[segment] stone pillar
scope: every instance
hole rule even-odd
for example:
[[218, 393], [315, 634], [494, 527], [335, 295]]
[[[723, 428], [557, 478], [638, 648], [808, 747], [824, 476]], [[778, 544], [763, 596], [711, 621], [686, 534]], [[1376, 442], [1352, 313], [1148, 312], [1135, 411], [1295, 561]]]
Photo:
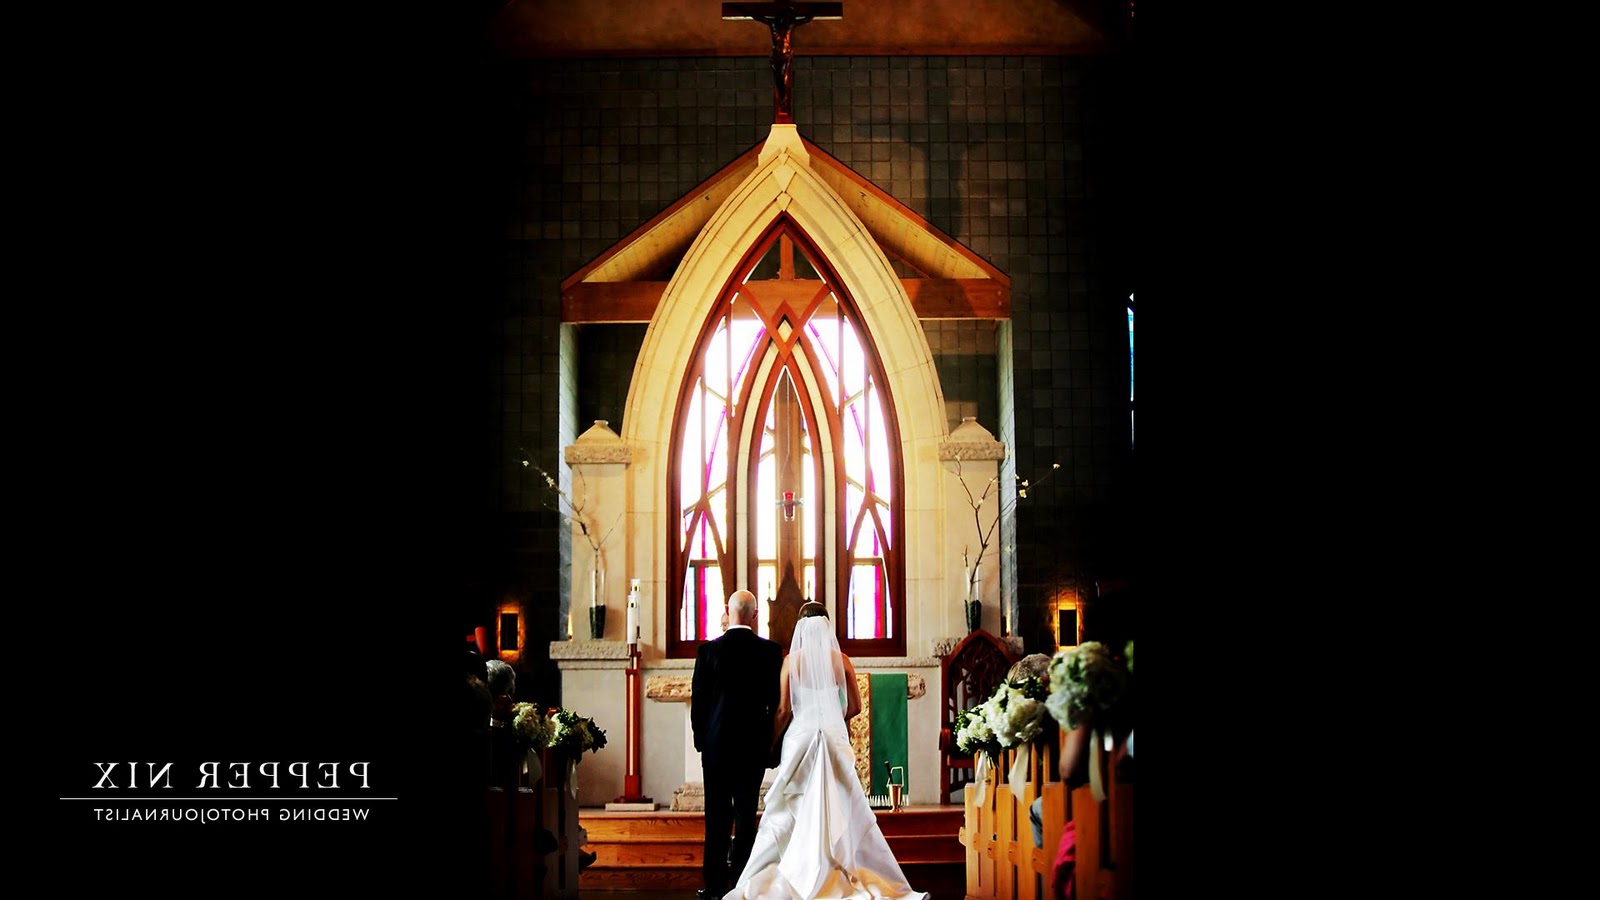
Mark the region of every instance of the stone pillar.
[[[977, 593], [983, 604], [981, 627], [996, 635], [1001, 635], [1000, 590], [1002, 543], [998, 522], [1001, 510], [1010, 494], [999, 481], [1000, 463], [1006, 458], [1006, 447], [972, 417], [966, 417], [951, 433], [949, 438], [940, 444], [939, 457], [946, 471], [944, 489], [944, 555], [945, 590], [938, 600], [938, 616], [944, 624], [944, 635], [966, 635], [964, 599], [969, 591], [964, 581], [963, 552], [979, 567]], [[979, 562], [978, 557], [983, 536], [989, 534], [989, 543]], [[925, 606], [924, 615], [932, 610]]]
[[[631, 460], [630, 448], [608, 427], [606, 420], [598, 420], [571, 445], [565, 448], [565, 458], [573, 473], [571, 495], [571, 633], [575, 639], [592, 639], [589, 609], [597, 603], [607, 608], [604, 630], [599, 639], [622, 640], [624, 635], [628, 586], [627, 555], [627, 490], [625, 471]], [[599, 545], [598, 565], [594, 546]], [[601, 573], [597, 590], [596, 572]]]

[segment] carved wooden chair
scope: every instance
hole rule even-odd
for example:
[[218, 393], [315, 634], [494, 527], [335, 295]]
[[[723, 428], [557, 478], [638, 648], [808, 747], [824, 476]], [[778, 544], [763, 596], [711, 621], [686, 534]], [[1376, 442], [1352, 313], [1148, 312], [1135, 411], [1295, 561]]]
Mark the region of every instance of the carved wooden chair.
[[1006, 678], [1008, 670], [1018, 660], [997, 637], [981, 629], [971, 633], [943, 658], [941, 679], [942, 719], [940, 735], [940, 803], [947, 805], [952, 804], [951, 795], [974, 781], [975, 763], [972, 757], [961, 753], [955, 745], [956, 714], [986, 701]]

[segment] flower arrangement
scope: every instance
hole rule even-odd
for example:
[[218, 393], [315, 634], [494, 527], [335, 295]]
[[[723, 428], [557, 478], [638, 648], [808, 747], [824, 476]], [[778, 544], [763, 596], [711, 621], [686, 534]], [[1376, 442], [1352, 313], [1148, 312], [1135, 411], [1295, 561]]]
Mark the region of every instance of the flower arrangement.
[[549, 746], [552, 729], [544, 710], [532, 703], [524, 702], [514, 704], [512, 708], [512, 729], [519, 742], [529, 749], [538, 750]]
[[980, 753], [986, 755], [993, 761], [1001, 750], [1025, 744], [1037, 738], [1043, 730], [1044, 703], [1049, 693], [1044, 683], [1035, 676], [1003, 682], [988, 700], [969, 710], [958, 711], [955, 737], [957, 749], [976, 758]]
[[1028, 676], [1003, 681], [988, 700], [974, 708], [957, 713], [955, 742], [958, 750], [972, 756], [976, 762], [977, 803], [986, 803], [988, 773], [997, 762], [1000, 750], [1015, 747], [1023, 748], [1014, 763], [1009, 777], [1016, 797], [1021, 795], [1021, 780], [1027, 768], [1031, 744], [1044, 731], [1045, 701], [1049, 694], [1046, 684], [1037, 677]]
[[[541, 467], [533, 466], [543, 478], [547, 487], [555, 496], [555, 511], [577, 526], [586, 541], [594, 552], [597, 568], [601, 557], [602, 547], [616, 526], [616, 522], [603, 534], [597, 534], [596, 528], [584, 511], [584, 504], [574, 502], [571, 496], [552, 475]], [[524, 467], [531, 467], [531, 461], [526, 458], [521, 460]], [[619, 513], [618, 522], [622, 518]]]
[[1004, 683], [990, 702], [989, 723], [1002, 747], [1014, 747], [1031, 741], [1043, 731], [1045, 709], [1043, 702], [1048, 696], [1047, 689], [1039, 678], [1031, 677]]
[[1125, 655], [1117, 656], [1111, 648], [1100, 642], [1090, 641], [1058, 652], [1051, 660], [1049, 671], [1050, 692], [1046, 705], [1051, 715], [1064, 727], [1070, 729], [1084, 728], [1090, 730], [1089, 774], [1090, 786], [1097, 801], [1105, 800], [1105, 776], [1101, 745], [1104, 753], [1111, 753], [1118, 732], [1129, 725], [1131, 714], [1131, 679], [1133, 642], [1129, 640], [1123, 649]]
[[550, 749], [564, 753], [577, 760], [585, 750], [596, 752], [607, 744], [606, 732], [598, 727], [593, 718], [586, 718], [568, 709], [556, 709], [548, 715], [549, 732], [548, 745]]
[[[609, 528], [601, 535], [584, 508], [587, 498], [583, 503], [575, 502], [572, 497], [560, 484], [557, 479], [541, 467], [533, 466], [524, 449], [522, 465], [537, 470], [554, 498], [554, 504], [546, 502], [545, 506], [554, 510], [564, 519], [575, 525], [592, 550], [590, 578], [590, 626], [592, 639], [600, 639], [605, 631], [606, 606], [604, 598], [604, 577], [603, 546], [623, 518], [620, 512]], [[581, 473], [576, 476], [582, 480]]]
[[970, 710], [961, 710], [957, 711], [955, 742], [958, 750], [965, 755], [976, 758], [981, 754], [993, 758], [998, 755], [1001, 748], [997, 738], [989, 727], [986, 712], [987, 703]]
[[[1049, 671], [1049, 692], [1046, 707], [1054, 719], [1064, 727], [1072, 729], [1085, 725], [1096, 725], [1096, 720], [1114, 708], [1127, 692], [1129, 668], [1104, 643], [1090, 641], [1061, 651], [1052, 658]], [[1127, 661], [1131, 664], [1131, 640], [1127, 648]]]

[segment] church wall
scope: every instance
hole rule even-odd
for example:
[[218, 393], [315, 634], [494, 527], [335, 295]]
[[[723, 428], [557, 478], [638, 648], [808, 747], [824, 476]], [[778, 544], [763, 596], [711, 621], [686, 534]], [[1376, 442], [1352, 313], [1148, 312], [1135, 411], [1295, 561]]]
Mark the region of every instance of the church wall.
[[[1016, 537], [1021, 631], [1030, 650], [1052, 650], [1052, 602], [1088, 595], [1090, 578], [1129, 571], [1131, 461], [1127, 444], [1126, 280], [1116, 232], [1127, 200], [1118, 168], [1116, 102], [1122, 91], [1114, 59], [1019, 57], [801, 57], [796, 62], [795, 116], [802, 134], [1012, 277], [1012, 368], [1004, 377], [997, 369], [994, 324], [968, 321], [926, 322], [952, 425], [971, 414], [1001, 438], [999, 389], [1010, 382], [1016, 471], [1035, 480], [1057, 461], [1062, 470], [1019, 505]], [[529, 642], [557, 635], [561, 588], [556, 529], [541, 478], [516, 458], [523, 447], [549, 472], [560, 467], [559, 405], [552, 385], [559, 365], [559, 282], [768, 134], [771, 80], [764, 58], [533, 61], [513, 64], [522, 162], [507, 197], [505, 294], [491, 409], [500, 417], [495, 502], [506, 522], [520, 522], [516, 540], [543, 540], [551, 550], [507, 546], [518, 561], [505, 572], [532, 596]], [[621, 432], [622, 405], [643, 325], [578, 327], [578, 430], [603, 417]]]

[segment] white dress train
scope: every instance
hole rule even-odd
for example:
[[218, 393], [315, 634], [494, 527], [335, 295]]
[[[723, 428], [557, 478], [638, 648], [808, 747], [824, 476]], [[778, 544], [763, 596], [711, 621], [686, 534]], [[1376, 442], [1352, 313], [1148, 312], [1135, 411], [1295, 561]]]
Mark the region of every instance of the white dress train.
[[[928, 894], [912, 890], [881, 831], [860, 786], [842, 710], [843, 694], [839, 684], [820, 689], [802, 685], [801, 667], [791, 662], [790, 694], [794, 717], [785, 735], [780, 762], [768, 792], [750, 859], [726, 900], [812, 900], [816, 898], [927, 900]], [[825, 617], [801, 619], [801, 623], [829, 624]], [[791, 659], [801, 654], [797, 640]]]

